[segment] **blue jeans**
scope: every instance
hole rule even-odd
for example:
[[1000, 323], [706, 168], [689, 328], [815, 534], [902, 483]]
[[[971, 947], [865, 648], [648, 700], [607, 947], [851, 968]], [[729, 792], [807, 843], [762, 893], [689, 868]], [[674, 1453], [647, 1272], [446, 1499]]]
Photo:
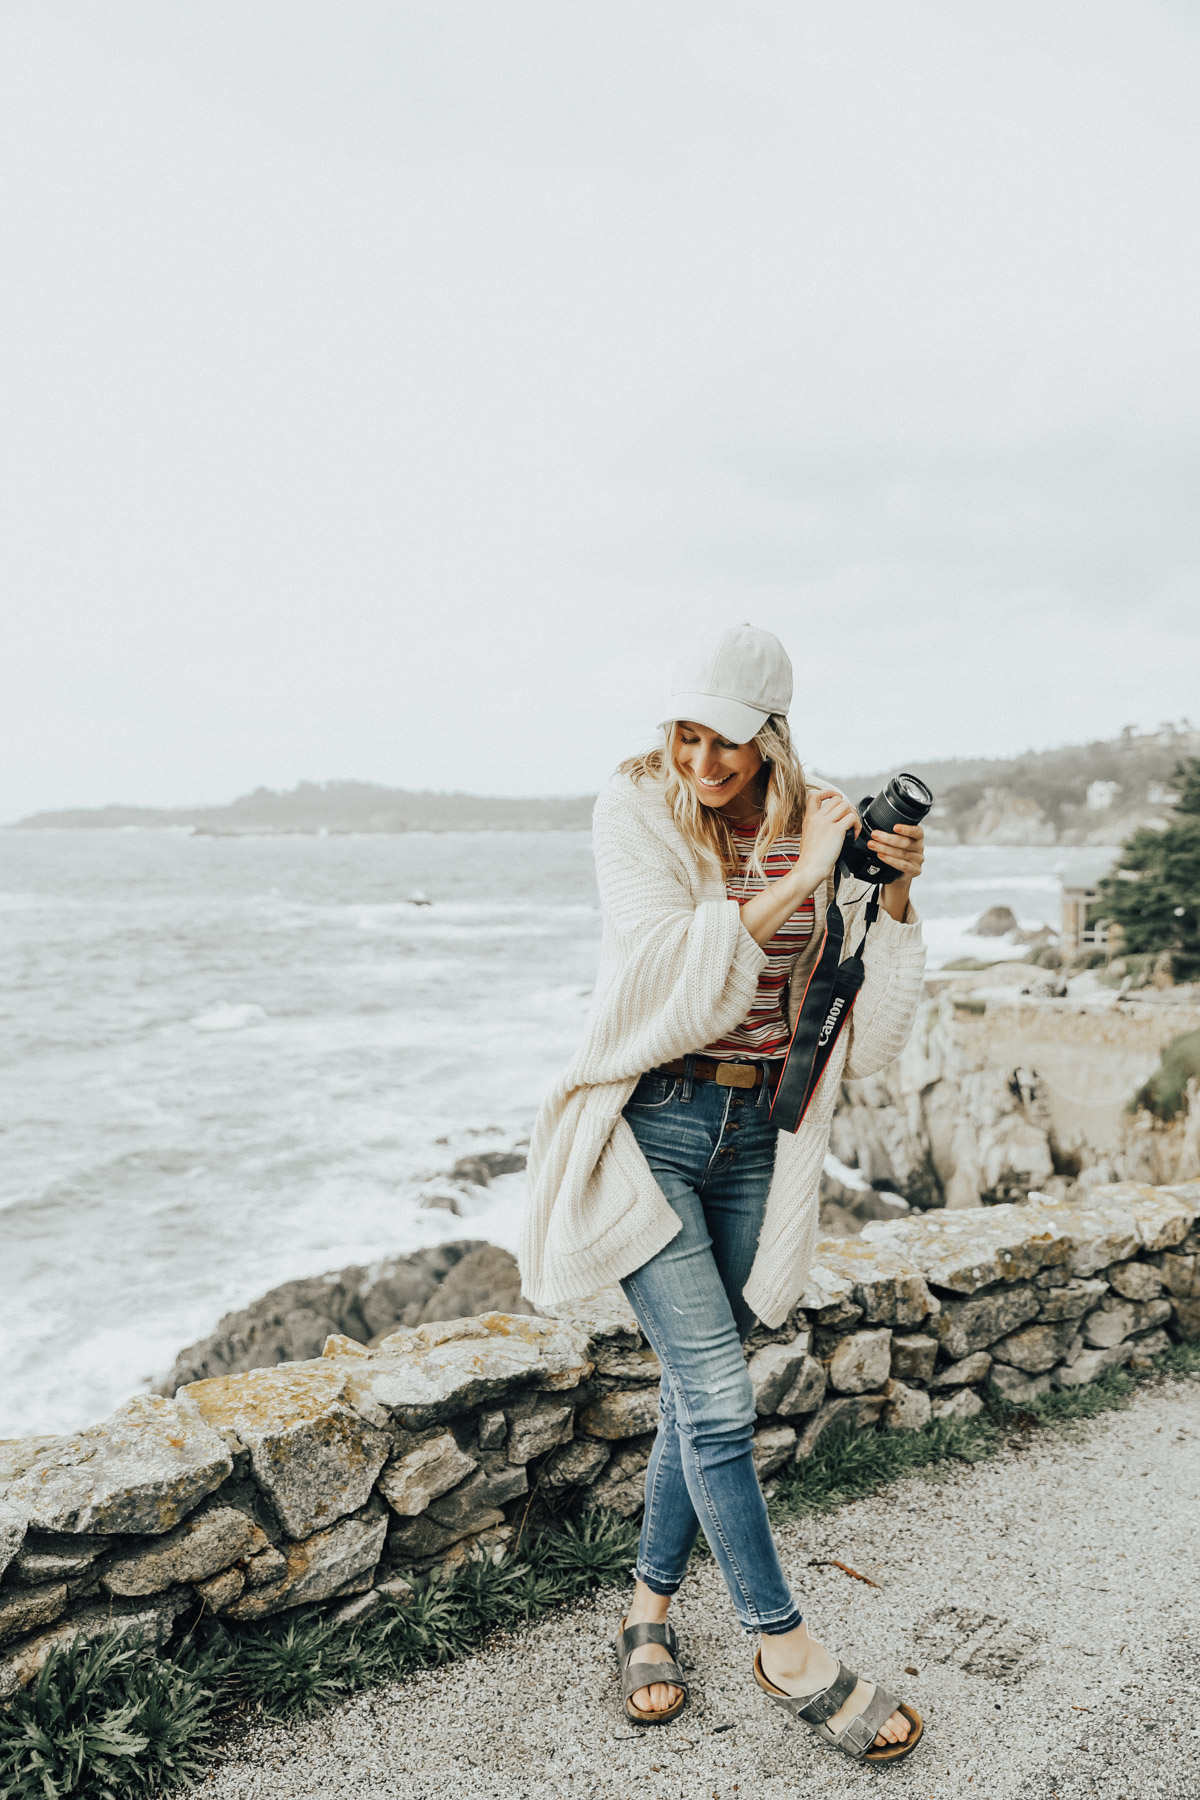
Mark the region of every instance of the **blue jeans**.
[[665, 1197], [682, 1220], [682, 1229], [660, 1252], [620, 1282], [648, 1341], [662, 1362], [658, 1428], [649, 1463], [636, 1573], [655, 1594], [672, 1595], [680, 1585], [701, 1523], [746, 1632], [788, 1632], [802, 1621], [780, 1563], [752, 1456], [755, 1406], [742, 1345], [755, 1320], [741, 1293], [755, 1254], [773, 1169], [778, 1132], [769, 1119], [771, 1088], [738, 1089], [653, 1071], [643, 1076], [623, 1112]]

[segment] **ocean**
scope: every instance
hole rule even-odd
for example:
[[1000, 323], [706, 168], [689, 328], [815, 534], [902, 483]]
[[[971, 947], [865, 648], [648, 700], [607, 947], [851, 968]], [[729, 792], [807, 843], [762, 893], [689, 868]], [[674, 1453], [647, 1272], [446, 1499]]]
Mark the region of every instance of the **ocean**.
[[[468, 1235], [514, 1248], [524, 1191], [520, 1174], [473, 1191], [469, 1217], [420, 1207], [459, 1156], [526, 1140], [541, 1096], [578, 1043], [593, 979], [601, 926], [586, 832], [215, 837], [180, 831], [0, 831], [0, 1285], [0, 1437], [78, 1429], [163, 1374], [181, 1348], [211, 1331], [221, 1316], [284, 1280]], [[970, 926], [986, 906], [1008, 903], [1026, 927], [1059, 922], [1060, 883], [1094, 879], [1115, 853], [1091, 849], [933, 848], [914, 894], [935, 967], [962, 954], [1021, 954], [1015, 946], [971, 937]]]

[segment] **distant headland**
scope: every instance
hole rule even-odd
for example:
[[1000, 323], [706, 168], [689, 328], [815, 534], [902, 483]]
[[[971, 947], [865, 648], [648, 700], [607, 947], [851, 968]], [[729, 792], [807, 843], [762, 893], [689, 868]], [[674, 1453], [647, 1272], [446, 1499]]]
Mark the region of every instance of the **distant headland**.
[[[1128, 726], [1117, 738], [998, 759], [964, 758], [897, 763], [928, 782], [937, 800], [927, 826], [930, 842], [942, 844], [1065, 845], [1119, 845], [1137, 825], [1166, 823], [1176, 796], [1171, 783], [1181, 759], [1200, 754], [1200, 731], [1185, 720], [1142, 732]], [[399, 789], [369, 782], [342, 780], [320, 783], [302, 782], [288, 792], [260, 788], [227, 804], [193, 808], [156, 808], [122, 805], [38, 812], [18, 821], [12, 829], [183, 828], [202, 834], [353, 833], [580, 830], [588, 828], [594, 796], [507, 797]], [[876, 790], [894, 769], [875, 775], [829, 776], [854, 799]]]

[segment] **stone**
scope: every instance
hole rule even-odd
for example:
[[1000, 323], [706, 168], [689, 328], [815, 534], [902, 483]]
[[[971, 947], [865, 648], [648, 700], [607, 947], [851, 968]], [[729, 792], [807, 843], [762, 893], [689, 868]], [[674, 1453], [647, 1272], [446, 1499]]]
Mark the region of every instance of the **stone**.
[[1134, 1354], [1142, 1357], [1153, 1357], [1164, 1353], [1171, 1348], [1171, 1340], [1164, 1329], [1153, 1329], [1133, 1341]]
[[488, 1562], [497, 1567], [503, 1560], [515, 1533], [515, 1528], [505, 1523], [459, 1538], [438, 1561], [438, 1573], [443, 1580], [455, 1571], [468, 1565]]
[[1150, 1263], [1138, 1260], [1131, 1260], [1114, 1266], [1107, 1271], [1108, 1281], [1114, 1291], [1124, 1299], [1140, 1302], [1160, 1298], [1165, 1283], [1162, 1273]]
[[0, 1577], [21, 1553], [26, 1536], [27, 1522], [25, 1514], [0, 1497]]
[[1073, 1278], [1051, 1290], [1043, 1300], [1038, 1317], [1050, 1322], [1068, 1319], [1076, 1319], [1103, 1298], [1108, 1289], [1107, 1281], [1100, 1279]]
[[54, 1621], [67, 1604], [68, 1590], [64, 1583], [33, 1588], [23, 1588], [0, 1593], [0, 1644], [5, 1644]]
[[203, 1602], [207, 1611], [216, 1614], [234, 1603], [241, 1596], [246, 1584], [245, 1572], [234, 1566], [195, 1584], [196, 1592]]
[[792, 1457], [797, 1439], [796, 1430], [789, 1426], [774, 1426], [761, 1428], [755, 1432], [752, 1450], [754, 1466], [760, 1481], [764, 1480]]
[[956, 1293], [971, 1295], [995, 1282], [1026, 1281], [1045, 1268], [1067, 1263], [1073, 1246], [1057, 1222], [1045, 1218], [1038, 1207], [1026, 1202], [960, 1210], [930, 1211], [899, 1220], [867, 1225], [862, 1234], [874, 1244], [884, 1245], [906, 1259], [929, 1283]]
[[1004, 1363], [994, 1363], [989, 1373], [988, 1382], [1004, 1400], [1014, 1405], [1025, 1404], [1050, 1391], [1053, 1381], [1049, 1374], [1029, 1376], [1012, 1366]]
[[387, 1534], [387, 1510], [376, 1499], [365, 1508], [302, 1540], [290, 1542], [285, 1546], [285, 1569], [281, 1578], [253, 1589], [249, 1587], [224, 1615], [237, 1620], [255, 1620], [286, 1609], [356, 1591], [355, 1582], [365, 1589], [378, 1560]]
[[1160, 1259], [1160, 1268], [1164, 1285], [1168, 1293], [1177, 1298], [1191, 1298], [1200, 1297], [1200, 1258], [1193, 1253], [1165, 1252]]
[[586, 1298], [556, 1303], [553, 1308], [537, 1309], [542, 1316], [557, 1320], [579, 1331], [597, 1347], [603, 1343], [634, 1349], [642, 1344], [640, 1325], [621, 1287], [615, 1283]]
[[103, 1635], [134, 1636], [150, 1648], [160, 1648], [171, 1634], [175, 1618], [192, 1604], [193, 1596], [186, 1588], [139, 1603], [112, 1601], [85, 1609], [53, 1624], [48, 1630], [18, 1642], [8, 1653], [0, 1656], [0, 1701], [34, 1680], [53, 1651], [79, 1640], [90, 1641]]
[[837, 1398], [826, 1401], [804, 1429], [797, 1442], [795, 1460], [799, 1461], [813, 1454], [822, 1438], [829, 1429], [863, 1429], [877, 1425], [885, 1403], [884, 1394], [862, 1394]]
[[806, 1355], [794, 1382], [778, 1402], [777, 1412], [784, 1417], [793, 1417], [813, 1411], [819, 1406], [826, 1393], [828, 1379], [824, 1365], [814, 1356]]
[[1134, 1182], [1125, 1182], [1094, 1188], [1088, 1200], [1091, 1208], [1118, 1208], [1131, 1214], [1135, 1220], [1142, 1248], [1148, 1252], [1167, 1250], [1184, 1241], [1200, 1209], [1197, 1199], [1189, 1194], [1188, 1187], [1157, 1188]]
[[515, 1257], [507, 1250], [489, 1243], [478, 1245], [458, 1260], [429, 1297], [422, 1309], [418, 1323], [473, 1317], [492, 1311], [508, 1314], [529, 1314], [534, 1309], [521, 1293], [520, 1274]]
[[[413, 1519], [396, 1520], [389, 1531], [388, 1550], [391, 1561], [401, 1560], [407, 1564], [423, 1564], [444, 1556], [458, 1540], [471, 1535], [470, 1528], [458, 1530], [438, 1524], [427, 1512]], [[481, 1530], [503, 1525], [505, 1514], [498, 1508], [491, 1508], [479, 1515], [477, 1528]]]
[[198, 1583], [266, 1545], [265, 1535], [248, 1514], [235, 1508], [209, 1503], [169, 1532], [122, 1552], [103, 1567], [102, 1584], [112, 1594], [133, 1597], [159, 1592], [179, 1582]]
[[838, 1344], [828, 1362], [829, 1385], [841, 1393], [860, 1394], [881, 1387], [890, 1374], [892, 1333], [886, 1329], [868, 1331], [854, 1331]]
[[285, 1532], [293, 1539], [304, 1538], [364, 1505], [392, 1447], [388, 1433], [380, 1428], [387, 1416], [365, 1400], [357, 1380], [371, 1365], [371, 1359], [333, 1357], [212, 1378], [183, 1388], [182, 1394], [211, 1427], [235, 1433], [248, 1452], [256, 1481], [269, 1497]]
[[802, 1371], [810, 1349], [811, 1333], [803, 1331], [790, 1343], [771, 1343], [756, 1351], [749, 1359], [748, 1366], [757, 1414], [764, 1417], [780, 1411], [779, 1403], [792, 1387]]
[[58, 1440], [33, 1458], [26, 1470], [9, 1486], [7, 1500], [41, 1530], [60, 1532], [97, 1533], [120, 1532], [156, 1534], [170, 1530], [232, 1473], [233, 1461], [227, 1438], [181, 1401], [140, 1394], [116, 1409], [104, 1423]]
[[602, 1343], [596, 1348], [595, 1367], [597, 1374], [628, 1381], [661, 1383], [662, 1366], [655, 1352], [645, 1345], [630, 1349], [618, 1343]]
[[1013, 1365], [1027, 1374], [1036, 1374], [1048, 1371], [1063, 1357], [1076, 1333], [1076, 1325], [1073, 1318], [1051, 1322], [1039, 1321], [1025, 1326], [1003, 1338], [992, 1347], [995, 1360]]
[[1171, 1316], [1171, 1304], [1165, 1299], [1138, 1301], [1124, 1300], [1111, 1296], [1088, 1316], [1083, 1325], [1083, 1339], [1090, 1347], [1107, 1348], [1120, 1343], [1130, 1336], [1162, 1324]]
[[931, 1407], [932, 1419], [939, 1422], [952, 1421], [965, 1421], [977, 1416], [984, 1408], [984, 1402], [972, 1388], [962, 1387], [951, 1394], [934, 1400]]
[[1097, 1379], [1108, 1369], [1124, 1366], [1134, 1352], [1135, 1345], [1127, 1341], [1109, 1347], [1084, 1350], [1070, 1363], [1062, 1363], [1052, 1371], [1052, 1380], [1055, 1387], [1064, 1388], [1081, 1386]]
[[507, 1456], [509, 1463], [522, 1464], [570, 1440], [573, 1434], [574, 1409], [570, 1402], [563, 1402], [544, 1395], [532, 1395], [518, 1401], [505, 1410], [509, 1425]]
[[369, 1347], [360, 1341], [349, 1337], [344, 1334], [330, 1334], [325, 1337], [320, 1353], [322, 1357], [343, 1357], [347, 1356], [364, 1359], [370, 1356]]
[[[432, 1502], [428, 1509], [429, 1515], [438, 1525], [459, 1535], [484, 1528], [484, 1516], [501, 1507], [509, 1500], [528, 1491], [528, 1480], [524, 1467], [504, 1463], [493, 1473], [482, 1467], [449, 1493]], [[489, 1516], [487, 1523], [495, 1523]]]
[[931, 1385], [935, 1388], [952, 1387], [981, 1382], [991, 1370], [993, 1358], [987, 1351], [977, 1351], [964, 1358], [945, 1367], [934, 1376]]
[[437, 1497], [453, 1488], [478, 1466], [477, 1459], [461, 1450], [449, 1429], [435, 1432], [404, 1455], [385, 1466], [378, 1480], [378, 1488], [393, 1511], [402, 1516], [411, 1517], [420, 1513]]
[[906, 1336], [894, 1336], [892, 1343], [891, 1376], [899, 1381], [927, 1384], [932, 1379], [938, 1350], [937, 1339], [924, 1334], [915, 1334]]
[[911, 1387], [894, 1379], [889, 1379], [885, 1386], [885, 1403], [882, 1415], [882, 1423], [886, 1429], [921, 1429], [929, 1422], [931, 1415], [931, 1402], [928, 1393], [920, 1389]]
[[526, 1383], [544, 1391], [572, 1389], [593, 1372], [586, 1332], [557, 1318], [488, 1313], [479, 1317], [427, 1325], [392, 1333], [381, 1342], [366, 1362], [354, 1364], [355, 1380], [372, 1399], [392, 1412], [398, 1424], [407, 1429], [422, 1429], [492, 1401], [511, 1401], [514, 1388]]
[[269, 1544], [247, 1561], [245, 1569], [246, 1587], [250, 1589], [266, 1586], [282, 1579], [286, 1571], [287, 1561], [283, 1553], [275, 1546]]
[[1200, 1339], [1200, 1298], [1175, 1298], [1170, 1302], [1176, 1331], [1183, 1341], [1190, 1342]]
[[[839, 1242], [823, 1241], [818, 1244], [818, 1260], [811, 1267], [799, 1300], [793, 1310], [794, 1314], [813, 1314], [820, 1324], [834, 1328], [842, 1327], [856, 1322], [862, 1315], [862, 1310], [853, 1299], [854, 1283], [850, 1277], [826, 1264], [825, 1256], [840, 1249]], [[800, 1316], [798, 1323], [803, 1324], [805, 1320]]]
[[633, 1390], [614, 1392], [603, 1396], [582, 1410], [578, 1419], [579, 1428], [584, 1434], [616, 1440], [632, 1437], [656, 1429], [659, 1415], [659, 1395], [655, 1388], [641, 1388]]
[[110, 1536], [32, 1532], [27, 1536], [10, 1567], [9, 1580], [20, 1585], [38, 1585], [48, 1582], [72, 1579], [86, 1574], [96, 1559], [113, 1545], [116, 1540]]
[[1038, 1314], [1041, 1301], [1039, 1293], [1028, 1284], [1005, 1289], [1000, 1289], [968, 1299], [948, 1302], [933, 1324], [933, 1330], [946, 1354], [957, 1360], [986, 1347]]
[[500, 1410], [482, 1412], [478, 1422], [477, 1433], [477, 1441], [480, 1449], [497, 1449], [503, 1446], [507, 1434], [508, 1426], [504, 1412]]
[[594, 1481], [608, 1462], [612, 1453], [607, 1442], [598, 1438], [575, 1438], [552, 1453], [541, 1467], [540, 1475], [541, 1485], [553, 1488], [587, 1485]]
[[388, 1579], [378, 1582], [369, 1590], [348, 1600], [329, 1616], [328, 1623], [335, 1628], [342, 1628], [359, 1623], [388, 1602], [403, 1603], [412, 1597], [414, 1590], [411, 1583], [402, 1576], [394, 1575]]
[[590, 1490], [589, 1503], [617, 1512], [621, 1517], [632, 1518], [642, 1509], [645, 1492], [645, 1472], [654, 1436], [649, 1434], [638, 1440], [622, 1444], [612, 1458], [603, 1475]]
[[911, 1328], [939, 1309], [922, 1272], [909, 1257], [870, 1235], [873, 1227], [867, 1226], [860, 1236], [820, 1245], [821, 1266], [827, 1277], [834, 1274], [849, 1283], [851, 1298], [868, 1322]]

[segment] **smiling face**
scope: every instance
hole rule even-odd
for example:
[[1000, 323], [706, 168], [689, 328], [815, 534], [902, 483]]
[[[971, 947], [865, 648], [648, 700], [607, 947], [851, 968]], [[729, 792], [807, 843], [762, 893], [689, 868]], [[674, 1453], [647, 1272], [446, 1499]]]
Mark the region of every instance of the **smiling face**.
[[689, 781], [703, 805], [719, 809], [729, 817], [748, 817], [759, 810], [761, 802], [757, 777], [764, 765], [762, 755], [753, 739], [741, 745], [734, 744], [708, 728], [690, 721], [677, 721], [674, 741], [674, 759], [676, 767]]

